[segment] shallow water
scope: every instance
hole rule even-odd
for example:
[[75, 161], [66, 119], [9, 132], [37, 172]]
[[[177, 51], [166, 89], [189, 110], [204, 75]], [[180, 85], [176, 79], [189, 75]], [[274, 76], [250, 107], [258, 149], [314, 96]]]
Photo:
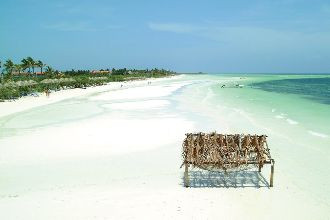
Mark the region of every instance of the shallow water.
[[[248, 196], [250, 200], [259, 199], [256, 205], [266, 208], [265, 199], [271, 201], [274, 208], [270, 210], [275, 215], [283, 206], [298, 210], [304, 205], [308, 206], [309, 210], [302, 210], [302, 217], [310, 213], [317, 213], [317, 216], [326, 216], [330, 206], [330, 173], [328, 172], [330, 164], [330, 109], [328, 104], [315, 98], [315, 93], [309, 95], [308, 91], [317, 91], [313, 86], [321, 84], [309, 79], [324, 78], [326, 76], [304, 75], [207, 75], [186, 75], [172, 82], [162, 82], [152, 85], [161, 88], [161, 92], [151, 86], [147, 97], [139, 92], [141, 88], [121, 91], [118, 99], [112, 96], [113, 90], [70, 99], [32, 109], [0, 118], [0, 144], [1, 148], [0, 161], [2, 165], [0, 169], [0, 196], [17, 195], [22, 196], [26, 192], [57, 187], [66, 189], [67, 185], [82, 186], [93, 185], [97, 188], [103, 184], [108, 191], [118, 179], [118, 185], [122, 185], [122, 179], [131, 178], [130, 187], [135, 187], [137, 172], [140, 182], [147, 183], [147, 187], [175, 188], [180, 186], [181, 142], [185, 132], [214, 131], [225, 133], [249, 133], [267, 134], [272, 156], [276, 160], [274, 186], [271, 190], [266, 187], [245, 195], [247, 190], [243, 188], [234, 190], [228, 195], [226, 189], [220, 192], [234, 200], [232, 204], [237, 204], [242, 195]], [[135, 134], [136, 142], [129, 145], [124, 142], [119, 146], [111, 142], [115, 135], [123, 135], [127, 134]], [[312, 82], [302, 93], [297, 93], [299, 85], [306, 88], [305, 80]], [[262, 173], [268, 182], [269, 168], [265, 167]], [[159, 139], [147, 144], [148, 137], [157, 135]], [[286, 204], [282, 203], [282, 195], [293, 202]], [[182, 123], [187, 123], [183, 130], [175, 128]], [[128, 166], [133, 157], [136, 167]], [[145, 143], [149, 148], [137, 149]], [[243, 88], [235, 88], [236, 84], [244, 85]], [[158, 163], [151, 159], [156, 154]], [[76, 139], [80, 143], [74, 147]], [[205, 189], [201, 189], [201, 194], [205, 194]]]
[[309, 78], [287, 79], [267, 81], [258, 83], [254, 83], [250, 84], [253, 88], [257, 88], [261, 89], [265, 91], [292, 94], [296, 94], [300, 96], [305, 97], [314, 101], [330, 105], [330, 77], [323, 77], [315, 78], [312, 76]]
[[[192, 101], [184, 104], [195, 111], [212, 118], [212, 123], [208, 125], [200, 125], [200, 130], [210, 131], [214, 130], [225, 133], [256, 133], [268, 135], [268, 140], [272, 154], [276, 162], [277, 178], [277, 187], [296, 187], [298, 191], [303, 192], [306, 198], [325, 204], [330, 205], [329, 195], [330, 175], [329, 171], [330, 163], [330, 108], [328, 104], [328, 80], [325, 76], [303, 75], [236, 75], [232, 76], [226, 75], [205, 75], [203, 76], [190, 76], [203, 81], [186, 92], [184, 99]], [[236, 84], [244, 85], [244, 88], [235, 88]], [[220, 87], [226, 85], [224, 89]]]

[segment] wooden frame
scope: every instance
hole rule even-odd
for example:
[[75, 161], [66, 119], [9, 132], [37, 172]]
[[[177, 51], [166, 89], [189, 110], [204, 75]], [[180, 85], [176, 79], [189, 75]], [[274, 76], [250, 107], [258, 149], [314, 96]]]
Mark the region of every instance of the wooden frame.
[[190, 133], [186, 134], [186, 138], [183, 143], [183, 151], [182, 155], [184, 160], [182, 166], [185, 165], [184, 178], [184, 186], [189, 188], [189, 169], [190, 165], [196, 167], [207, 170], [210, 169], [223, 170], [223, 171], [239, 169], [242, 167], [249, 167], [247, 166], [257, 167], [260, 173], [264, 164], [271, 164], [271, 169], [269, 186], [273, 188], [274, 174], [274, 166], [275, 162], [270, 153], [266, 139], [267, 135], [242, 135], [238, 134], [232, 135], [218, 134], [214, 132], [209, 134], [199, 133], [194, 134]]

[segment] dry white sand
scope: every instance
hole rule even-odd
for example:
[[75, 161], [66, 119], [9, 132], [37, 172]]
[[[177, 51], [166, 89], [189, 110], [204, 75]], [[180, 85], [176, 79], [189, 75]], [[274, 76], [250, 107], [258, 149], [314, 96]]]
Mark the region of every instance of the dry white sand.
[[[142, 86], [144, 82], [134, 82], [132, 87], [115, 90], [120, 84], [110, 85], [82, 90], [71, 90], [55, 93], [48, 99], [44, 97], [23, 99], [10, 103], [0, 103], [0, 121], [5, 127], [0, 128], [10, 130], [0, 137], [0, 219], [43, 219], [188, 219], [326, 219], [324, 204], [319, 204], [314, 200], [310, 200], [291, 184], [285, 173], [275, 169], [275, 188], [264, 187], [265, 183], [260, 183], [260, 188], [256, 187], [258, 180], [252, 172], [250, 178], [252, 188], [247, 185], [239, 186], [240, 182], [232, 179], [227, 181], [228, 187], [213, 188], [201, 187], [214, 180], [200, 178], [194, 188], [183, 188], [182, 183], [183, 170], [179, 168], [181, 164], [181, 143], [186, 132], [197, 130], [196, 121], [175, 109], [175, 100], [169, 97], [189, 82], [169, 83], [159, 81], [157, 85]], [[66, 115], [77, 114], [84, 115], [84, 104], [91, 108], [96, 105], [103, 112], [77, 120], [64, 120]], [[63, 108], [61, 123], [52, 123], [56, 115], [51, 110]], [[264, 178], [268, 179], [269, 167], [263, 171]], [[82, 106], [80, 110], [76, 113], [75, 106]], [[224, 127], [229, 126], [224, 118]], [[15, 111], [14, 115], [8, 114]]]
[[[43, 93], [39, 93], [37, 97], [33, 96], [29, 96], [23, 97], [17, 100], [10, 101], [0, 102], [0, 117], [1, 117], [30, 109], [36, 107], [45, 105], [61, 101], [66, 99], [79, 97], [80, 96], [84, 96], [95, 93], [122, 89], [124, 91], [128, 88], [133, 88], [139, 86], [147, 85], [148, 81], [154, 83], [167, 81], [175, 79], [179, 79], [183, 76], [173, 76], [175, 77], [161, 78], [158, 79], [152, 78], [144, 80], [133, 81], [121, 82], [112, 82], [102, 86], [88, 87], [85, 89], [79, 89], [81, 88], [74, 89], [62, 90], [54, 92], [51, 92], [50, 97], [48, 97]], [[116, 96], [120, 97], [122, 93], [126, 93], [121, 91]]]

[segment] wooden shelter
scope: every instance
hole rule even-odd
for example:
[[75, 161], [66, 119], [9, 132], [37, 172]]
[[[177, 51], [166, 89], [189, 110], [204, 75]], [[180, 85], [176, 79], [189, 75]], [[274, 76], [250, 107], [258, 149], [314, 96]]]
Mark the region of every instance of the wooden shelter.
[[185, 165], [184, 184], [187, 188], [189, 185], [189, 181], [188, 170], [189, 166], [195, 167], [206, 170], [235, 171], [239, 170], [250, 169], [256, 167], [261, 173], [261, 168], [266, 164], [271, 164], [270, 187], [273, 187], [274, 161], [271, 157], [270, 151], [266, 140], [267, 136], [263, 135], [219, 134], [213, 132], [208, 134], [204, 133], [188, 133], [183, 143], [183, 163], [181, 167]]

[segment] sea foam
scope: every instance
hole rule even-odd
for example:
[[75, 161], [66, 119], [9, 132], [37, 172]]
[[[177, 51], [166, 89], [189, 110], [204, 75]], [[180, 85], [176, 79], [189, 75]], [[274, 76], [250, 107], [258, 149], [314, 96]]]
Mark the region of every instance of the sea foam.
[[298, 124], [298, 122], [288, 118], [288, 119], [285, 120], [289, 123], [289, 124], [294, 125]]
[[330, 137], [326, 134], [315, 132], [310, 130], [308, 131], [311, 135], [323, 138], [327, 138]]

